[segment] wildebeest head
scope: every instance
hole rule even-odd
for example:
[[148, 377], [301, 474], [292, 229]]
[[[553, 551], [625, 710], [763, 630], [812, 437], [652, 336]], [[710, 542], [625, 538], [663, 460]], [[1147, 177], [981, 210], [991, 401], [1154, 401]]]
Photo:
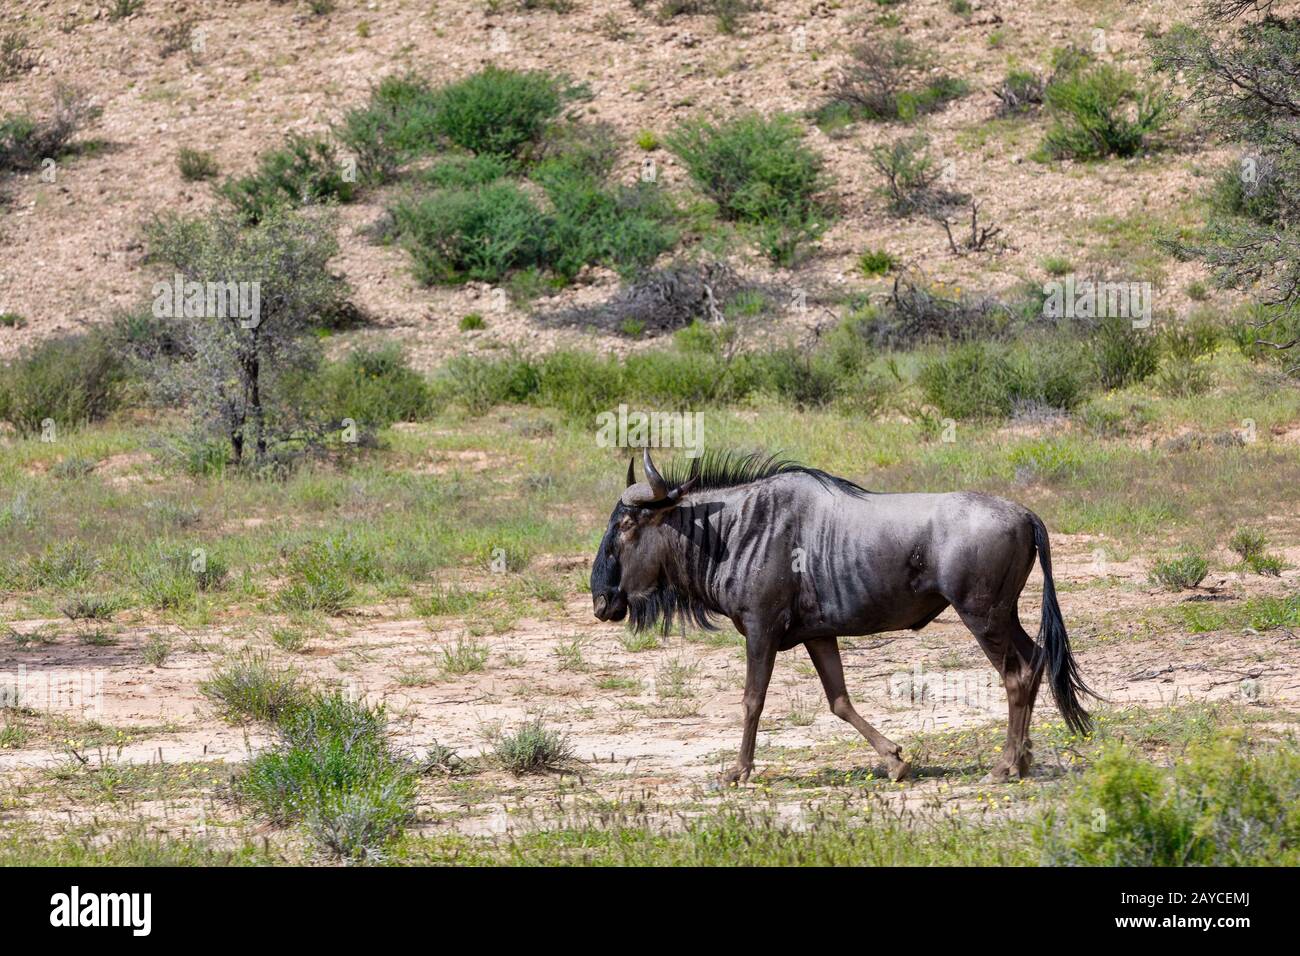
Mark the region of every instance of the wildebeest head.
[[621, 621], [626, 617], [630, 604], [634, 611], [634, 622], [658, 615], [638, 613], [655, 605], [665, 586], [664, 573], [667, 539], [656, 531], [663, 519], [696, 484], [694, 477], [671, 489], [655, 467], [647, 447], [643, 452], [644, 482], [637, 482], [633, 464], [629, 462], [626, 488], [612, 513], [593, 565], [590, 583], [595, 616], [602, 621]]

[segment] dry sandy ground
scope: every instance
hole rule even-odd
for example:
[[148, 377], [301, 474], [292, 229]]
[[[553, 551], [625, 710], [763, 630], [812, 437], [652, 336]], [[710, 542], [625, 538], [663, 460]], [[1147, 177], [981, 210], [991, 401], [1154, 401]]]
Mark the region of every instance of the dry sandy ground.
[[[439, 652], [466, 635], [457, 620], [414, 620], [403, 607], [379, 607], [332, 622], [333, 635], [315, 638], [301, 653], [272, 652], [314, 679], [387, 703], [402, 743], [420, 753], [435, 740], [468, 756], [481, 751], [491, 730], [537, 716], [568, 734], [580, 763], [575, 774], [517, 779], [495, 769], [474, 774], [460, 791], [437, 785], [426, 794], [425, 827], [498, 832], [567, 801], [618, 800], [682, 806], [715, 800], [714, 773], [732, 757], [739, 738], [739, 701], [745, 665], [737, 644], [719, 647], [675, 637], [660, 649], [631, 653], [621, 643], [622, 628], [593, 621], [585, 596], [573, 596], [542, 620], [526, 620], [481, 639], [491, 650], [485, 670], [458, 677], [440, 675]], [[1300, 572], [1289, 571], [1282, 582], [1231, 574], [1212, 576], [1196, 594], [1172, 595], [1150, 589], [1138, 561], [1095, 564], [1093, 541], [1062, 536], [1054, 544], [1061, 601], [1086, 679], [1116, 707], [1222, 700], [1286, 710], [1300, 703], [1300, 660], [1296, 635], [1287, 632], [1190, 634], [1179, 625], [1144, 626], [1141, 614], [1185, 600], [1237, 601], [1252, 594], [1293, 592]], [[10, 640], [0, 646], [0, 675], [26, 674], [28, 693], [41, 694], [53, 678], [66, 689], [53, 708], [124, 729], [137, 728], [142, 735], [122, 746], [81, 748], [91, 764], [241, 762], [266, 742], [258, 733], [226, 725], [213, 715], [197, 686], [227, 654], [248, 644], [270, 648], [266, 638], [239, 627], [191, 630], [125, 625], [113, 647], [86, 646], [65, 620], [53, 642], [20, 649]], [[853, 639], [843, 652], [849, 685], [865, 718], [911, 751], [918, 733], [984, 725], [1004, 718], [1004, 695], [972, 638], [950, 611], [925, 630]], [[865, 745], [818, 753], [816, 745], [857, 741], [855, 733], [827, 712], [817, 679], [801, 650], [780, 657], [762, 726], [755, 790], [808, 773], [870, 775], [877, 762]], [[916, 780], [885, 792], [905, 802], [985, 799], [985, 789], [958, 775], [983, 768], [949, 766], [932, 754]], [[0, 752], [0, 791], [35, 786], [73, 758], [64, 742], [44, 741]], [[185, 827], [238, 815], [217, 788], [191, 798], [131, 803], [128, 815]], [[105, 804], [30, 791], [0, 815], [61, 823], [113, 816]], [[140, 650], [149, 635], [169, 631], [175, 650], [161, 667], [146, 667]], [[1020, 608], [1025, 622], [1037, 620], [1039, 590], [1035, 573]], [[689, 698], [669, 697], [672, 674], [687, 667]], [[578, 638], [582, 664], [568, 668], [558, 652]], [[784, 796], [787, 810], [818, 796], [815, 790], [801, 789]], [[600, 689], [597, 682], [613, 676], [640, 683], [628, 689]], [[1039, 751], [1040, 772], [1048, 776], [1063, 756]], [[1059, 721], [1049, 700], [1039, 708], [1038, 721]], [[43, 622], [27, 621], [13, 626], [26, 633]], [[979, 758], [986, 766], [996, 755], [995, 747]], [[80, 685], [84, 698], [67, 692]]]
[[[211, 150], [225, 173], [242, 174], [288, 133], [323, 131], [383, 76], [413, 69], [437, 81], [456, 79], [487, 64], [563, 71], [589, 85], [594, 97], [581, 107], [583, 117], [612, 124], [625, 144], [620, 173], [633, 182], [645, 156], [631, 143], [640, 129], [663, 135], [688, 116], [728, 117], [744, 110], [804, 112], [820, 104], [853, 43], [897, 32], [933, 52], [938, 67], [971, 83], [972, 93], [913, 127], [863, 123], [833, 137], [812, 128], [810, 141], [826, 155], [841, 215], [812, 262], [768, 278], [795, 288], [861, 289], [854, 263], [865, 249], [884, 249], [940, 279], [975, 289], [1001, 290], [1019, 279], [1043, 280], [1042, 258], [1062, 255], [1084, 270], [1091, 261], [1118, 271], [1115, 278], [1157, 282], [1159, 310], [1186, 311], [1185, 285], [1199, 276], [1196, 265], [1165, 263], [1156, 275], [1129, 275], [1136, 267], [1112, 246], [1116, 220], [1131, 219], [1144, 227], [1185, 221], [1188, 203], [1205, 192], [1210, 171], [1230, 156], [1176, 122], [1166, 149], [1149, 157], [1095, 165], [1039, 164], [1027, 158], [1042, 137], [1044, 120], [996, 124], [994, 89], [1011, 66], [1045, 69], [1053, 49], [1072, 43], [1099, 48], [1103, 57], [1143, 70], [1145, 36], [1189, 15], [1185, 4], [976, 0], [969, 18], [951, 12], [947, 0], [912, 0], [896, 6], [772, 0], [728, 36], [707, 16], [679, 17], [664, 23], [626, 3], [578, 1], [564, 14], [472, 0], [342, 0], [328, 17], [310, 17], [301, 3], [147, 0], [139, 13], [111, 22], [99, 4], [74, 0], [8, 0], [0, 14], [0, 30], [22, 29], [33, 43], [39, 67], [3, 85], [5, 109], [44, 110], [60, 81], [91, 91], [104, 114], [88, 135], [102, 144], [96, 152], [61, 164], [55, 184], [28, 175], [9, 184], [9, 209], [0, 211], [0, 307], [27, 319], [23, 329], [0, 328], [0, 356], [37, 337], [103, 321], [114, 310], [147, 302], [154, 276], [142, 262], [141, 226], [158, 213], [196, 213], [214, 202], [209, 185], [184, 182], [175, 164], [181, 146]], [[516, 344], [534, 348], [588, 340], [585, 333], [544, 329], [483, 285], [431, 290], [416, 286], [401, 250], [376, 246], [357, 233], [381, 214], [385, 197], [373, 195], [343, 211], [339, 269], [354, 286], [355, 300], [385, 334], [398, 330], [419, 366], [429, 368], [453, 351]], [[918, 130], [926, 132], [957, 186], [981, 199], [987, 220], [1002, 227], [1003, 247], [986, 254], [955, 258], [936, 225], [886, 216], [867, 156], [870, 148]], [[190, 17], [203, 37], [202, 53], [161, 55], [161, 30]], [[610, 292], [615, 277], [596, 271], [559, 297], [592, 299]], [[688, 177], [663, 148], [651, 152], [664, 183], [685, 190]], [[488, 330], [468, 335], [456, 331], [459, 318], [473, 311], [487, 316]], [[599, 336], [588, 341], [604, 350], [636, 347], [623, 337]], [[792, 312], [781, 323], [796, 330], [821, 316]], [[880, 24], [885, 14], [901, 19], [895, 31]]]

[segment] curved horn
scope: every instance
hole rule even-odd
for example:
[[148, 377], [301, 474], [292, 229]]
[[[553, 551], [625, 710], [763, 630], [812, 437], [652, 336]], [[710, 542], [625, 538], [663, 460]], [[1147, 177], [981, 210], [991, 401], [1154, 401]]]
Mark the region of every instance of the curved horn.
[[661, 499], [667, 497], [669, 489], [665, 480], [655, 467], [651, 459], [648, 444], [643, 450], [643, 468], [647, 481], [656, 499]]
[[634, 456], [629, 460], [629, 464], [627, 474], [627, 483], [626, 487], [630, 487], [636, 483], [636, 480], [634, 468]]

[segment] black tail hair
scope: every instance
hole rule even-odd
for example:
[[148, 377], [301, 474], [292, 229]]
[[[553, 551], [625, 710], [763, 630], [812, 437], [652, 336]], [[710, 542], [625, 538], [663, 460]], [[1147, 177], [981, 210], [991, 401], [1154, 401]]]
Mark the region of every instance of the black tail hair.
[[1067, 725], [1074, 733], [1087, 734], [1092, 730], [1091, 718], [1080, 702], [1081, 694], [1098, 698], [1082, 681], [1073, 655], [1055, 592], [1047, 530], [1039, 517], [1031, 513], [1035, 544], [1043, 574], [1042, 614], [1038, 642], [1041, 649], [1036, 666], [1038, 673], [1046, 668], [1050, 685], [1059, 710]]

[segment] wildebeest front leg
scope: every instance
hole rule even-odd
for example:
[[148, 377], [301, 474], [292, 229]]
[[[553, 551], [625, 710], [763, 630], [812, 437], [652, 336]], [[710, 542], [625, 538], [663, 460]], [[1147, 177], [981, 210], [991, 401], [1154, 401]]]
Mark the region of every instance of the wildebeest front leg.
[[902, 759], [901, 748], [877, 731], [859, 715], [853, 705], [846, 688], [837, 638], [831, 637], [806, 641], [806, 647], [821, 680], [831, 711], [838, 717], [851, 724], [873, 747], [884, 758], [889, 778], [896, 781], [905, 778], [910, 771], [910, 763]]
[[747, 782], [752, 769], [758, 727], [779, 646], [776, 636], [765, 633], [763, 629], [747, 626], [746, 661], [746, 677], [743, 701], [744, 723], [741, 746], [736, 762], [732, 767], [721, 774], [721, 781], [725, 786]]

